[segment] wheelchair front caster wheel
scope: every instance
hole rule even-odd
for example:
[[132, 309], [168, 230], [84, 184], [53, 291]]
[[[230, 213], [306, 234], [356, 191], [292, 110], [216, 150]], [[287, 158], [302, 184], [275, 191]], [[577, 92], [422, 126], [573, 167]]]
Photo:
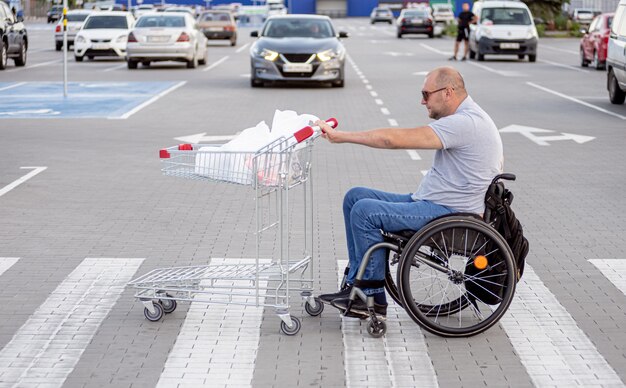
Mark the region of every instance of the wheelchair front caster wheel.
[[318, 297], [314, 298], [315, 304], [314, 308], [308, 302], [305, 302], [305, 311], [311, 316], [316, 316], [320, 315], [323, 311], [324, 309], [324, 305]]
[[299, 319], [296, 317], [291, 317], [291, 321], [292, 321], [291, 327], [290, 327], [283, 321], [281, 321], [281, 331], [285, 334], [289, 336], [291, 336], [295, 335], [299, 332], [301, 327], [301, 323]]
[[379, 338], [385, 335], [387, 329], [386, 324], [384, 321], [380, 320], [369, 319], [367, 325], [367, 330], [369, 335], [375, 338]]
[[164, 314], [164, 310], [160, 303], [154, 302], [152, 302], [154, 312], [150, 312], [149, 308], [144, 308], [144, 314], [145, 318], [152, 322], [156, 322], [160, 320], [163, 316]]
[[[177, 307], [177, 303], [175, 300], [169, 299], [160, 299], [159, 302], [161, 305], [165, 314], [169, 314], [175, 311], [176, 307]], [[169, 294], [165, 294], [166, 297], [173, 297]]]

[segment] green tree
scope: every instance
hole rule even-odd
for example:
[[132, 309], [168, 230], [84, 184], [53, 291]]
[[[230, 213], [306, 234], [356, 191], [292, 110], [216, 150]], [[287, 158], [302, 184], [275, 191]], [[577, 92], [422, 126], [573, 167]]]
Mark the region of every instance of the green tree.
[[534, 17], [538, 17], [546, 21], [548, 20], [552, 20], [561, 13], [562, 7], [564, 3], [569, 3], [569, 0], [523, 0], [525, 4], [529, 7]]

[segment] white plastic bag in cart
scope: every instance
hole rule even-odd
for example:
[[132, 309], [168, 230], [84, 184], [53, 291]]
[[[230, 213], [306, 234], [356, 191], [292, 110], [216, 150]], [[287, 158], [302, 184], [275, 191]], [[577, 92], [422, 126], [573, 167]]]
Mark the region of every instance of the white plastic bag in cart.
[[[251, 128], [246, 129], [229, 142], [219, 147], [211, 146], [203, 147], [198, 150], [195, 161], [195, 173], [213, 179], [242, 184], [252, 184], [254, 178], [263, 185], [273, 185], [277, 183], [280, 160], [280, 155], [269, 153], [257, 158], [256, 176], [254, 176], [255, 168], [253, 154], [268, 144], [280, 138], [289, 138], [297, 131], [308, 125], [310, 121], [319, 120], [316, 116], [306, 114], [300, 115], [293, 111], [284, 111], [276, 110], [273, 120], [271, 130], [264, 121]], [[290, 159], [289, 173], [290, 177], [297, 176], [301, 171], [301, 167], [295, 152]], [[296, 149], [305, 146], [299, 144]]]

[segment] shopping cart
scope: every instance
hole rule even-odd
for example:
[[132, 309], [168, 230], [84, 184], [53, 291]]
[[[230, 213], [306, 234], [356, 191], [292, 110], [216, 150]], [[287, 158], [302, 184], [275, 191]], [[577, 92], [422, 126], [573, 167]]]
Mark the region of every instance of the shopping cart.
[[[189, 179], [251, 186], [255, 194], [256, 244], [256, 257], [250, 260], [226, 260], [208, 265], [164, 268], [155, 269], [129, 282], [136, 290], [135, 295], [144, 305], [144, 316], [151, 321], [159, 321], [164, 315], [175, 311], [178, 301], [215, 304], [232, 304], [274, 308], [281, 321], [280, 327], [283, 334], [294, 335], [301, 329], [301, 321], [289, 313], [291, 293], [298, 292], [305, 301], [305, 311], [313, 317], [322, 313], [324, 306], [319, 299], [313, 296], [313, 210], [311, 172], [312, 147], [315, 139], [322, 133], [318, 127], [307, 126], [288, 137], [278, 138], [255, 152], [224, 151], [218, 147], [196, 144], [184, 144], [161, 150], [162, 171], [166, 175]], [[291, 231], [293, 220], [289, 216], [295, 207], [290, 201], [291, 194], [296, 188], [303, 193], [303, 226], [304, 238], [290, 241], [291, 232], [299, 235], [302, 231]], [[267, 260], [261, 257], [261, 243], [273, 233], [278, 242], [278, 256]], [[326, 122], [333, 127], [337, 126], [336, 119], [330, 119]], [[300, 254], [292, 253], [296, 248]]]

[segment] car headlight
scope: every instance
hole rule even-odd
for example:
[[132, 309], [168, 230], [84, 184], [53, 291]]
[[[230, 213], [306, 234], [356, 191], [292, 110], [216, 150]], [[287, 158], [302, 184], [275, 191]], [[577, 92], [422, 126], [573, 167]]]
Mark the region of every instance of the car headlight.
[[337, 58], [340, 54], [331, 49], [330, 49], [319, 53], [317, 53], [317, 58], [318, 56], [319, 60], [323, 62], [331, 60]]
[[530, 27], [527, 33], [526, 39], [538, 38], [538, 34], [535, 27]]
[[483, 37], [487, 38], [491, 38], [492, 36], [492, 30], [489, 28], [483, 28], [485, 27], [481, 28], [477, 34], [479, 39]]
[[269, 61], [274, 61], [278, 58], [279, 54], [279, 53], [272, 50], [267, 49], [263, 49], [258, 55]]
[[120, 43], [127, 42], [128, 36], [126, 35], [121, 35], [123, 36], [119, 36], [116, 40], [117, 43]]
[[76, 43], [83, 43], [87, 42], [87, 41], [82, 35], [78, 35], [75, 40]]

